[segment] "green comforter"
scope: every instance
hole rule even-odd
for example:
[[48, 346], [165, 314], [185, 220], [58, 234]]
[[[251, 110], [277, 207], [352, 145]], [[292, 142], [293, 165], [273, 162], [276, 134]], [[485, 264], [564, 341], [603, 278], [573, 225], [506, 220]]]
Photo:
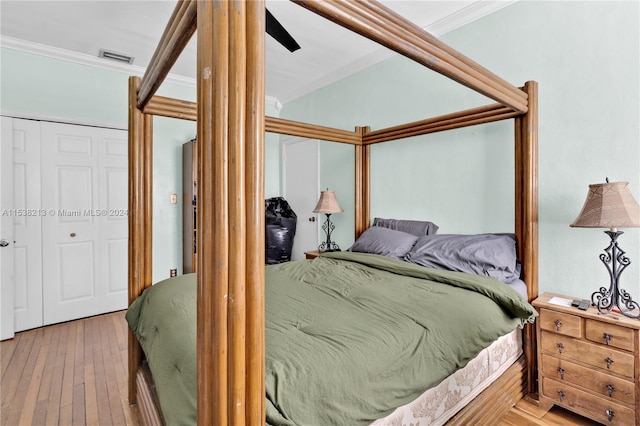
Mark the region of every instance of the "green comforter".
[[[461, 367], [498, 337], [535, 318], [535, 310], [507, 285], [490, 278], [461, 273], [435, 270], [375, 255], [342, 252], [326, 254], [312, 261], [291, 262], [266, 267], [266, 388], [267, 424], [276, 425], [362, 425], [387, 415], [397, 407], [411, 401]], [[195, 275], [187, 275], [158, 283], [143, 293], [131, 306], [126, 318], [143, 347], [155, 380], [157, 391], [167, 424], [195, 424]]]

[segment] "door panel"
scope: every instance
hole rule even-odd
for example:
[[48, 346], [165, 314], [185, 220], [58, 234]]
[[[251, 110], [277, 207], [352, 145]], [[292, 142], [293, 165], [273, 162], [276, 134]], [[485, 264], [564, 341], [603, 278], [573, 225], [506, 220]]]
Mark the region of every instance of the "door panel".
[[[17, 312], [26, 311], [30, 308], [30, 299], [28, 289], [28, 284], [29, 272], [28, 267], [29, 263], [28, 258], [28, 248], [24, 246], [20, 247], [14, 247], [14, 271], [18, 271], [21, 273], [15, 274], [14, 285], [14, 305], [13, 309]], [[39, 320], [35, 319], [33, 323], [42, 325], [40, 312]]]
[[98, 130], [94, 128], [53, 123], [42, 123], [42, 207], [50, 213], [43, 218], [43, 273], [44, 325], [50, 324], [102, 313], [97, 289], [100, 285], [101, 276], [97, 273], [99, 234], [99, 226], [97, 213], [98, 205], [95, 195], [98, 191]]
[[12, 165], [13, 161], [12, 128], [12, 119], [2, 117], [2, 125], [0, 145], [0, 238], [1, 242], [0, 251], [0, 291], [2, 295], [0, 299], [0, 341], [14, 337], [14, 315], [13, 311], [14, 287], [14, 274], [13, 270], [14, 258], [14, 244], [13, 219], [12, 211], [14, 207], [13, 200], [13, 178]]
[[[127, 292], [127, 276], [128, 266], [127, 257], [122, 255], [122, 253], [127, 253], [128, 249], [128, 239], [110, 239], [105, 242], [107, 248], [106, 263], [107, 277], [106, 296], [117, 296]], [[126, 301], [123, 307], [121, 302], [115, 309], [122, 309], [126, 308]]]
[[57, 165], [56, 168], [57, 175], [55, 180], [56, 186], [55, 190], [57, 194], [56, 207], [58, 222], [63, 223], [89, 223], [93, 222], [91, 212], [93, 204], [93, 192], [95, 167], [91, 166], [87, 167], [68, 167], [61, 165]]
[[105, 312], [126, 309], [128, 301], [128, 171], [128, 143], [127, 132], [108, 129], [100, 129], [98, 134], [100, 154], [99, 171], [100, 180], [99, 203], [100, 209], [108, 214], [99, 216], [101, 234], [100, 249], [101, 254], [99, 268], [100, 274], [104, 281], [100, 290], [101, 310]]
[[60, 283], [59, 302], [63, 304], [72, 302], [83, 301], [96, 297], [94, 261], [96, 255], [93, 242], [91, 241], [84, 242], [77, 242], [58, 244], [57, 248], [58, 252], [57, 259], [59, 263], [57, 266], [59, 276], [58, 283]]
[[13, 307], [16, 332], [43, 326], [42, 281], [42, 233], [41, 229], [42, 217], [46, 213], [41, 209], [40, 128], [40, 123], [32, 120], [12, 119], [13, 161], [13, 175], [14, 207], [30, 213], [29, 215], [13, 216], [14, 244], [14, 294]]
[[305, 259], [304, 251], [317, 250], [318, 244], [318, 227], [317, 214], [312, 212], [319, 198], [318, 140], [304, 139], [283, 143], [283, 153], [284, 197], [289, 203], [297, 216], [297, 227], [292, 252], [292, 260]]

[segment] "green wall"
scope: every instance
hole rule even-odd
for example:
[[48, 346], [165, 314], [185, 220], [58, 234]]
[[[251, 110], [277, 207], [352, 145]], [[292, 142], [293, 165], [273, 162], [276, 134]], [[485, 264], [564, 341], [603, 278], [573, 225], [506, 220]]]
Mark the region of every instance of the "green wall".
[[[0, 112], [26, 116], [42, 116], [62, 121], [76, 122], [126, 129], [128, 120], [128, 74], [5, 48], [0, 51], [1, 76], [0, 81]], [[169, 269], [176, 267], [181, 274], [182, 266], [182, 198], [181, 147], [183, 143], [194, 138], [196, 133], [195, 123], [186, 121], [161, 117], [155, 117], [154, 121], [153, 220], [153, 282], [169, 277]], [[265, 193], [267, 197], [280, 195], [279, 142], [277, 136], [268, 134], [266, 138]], [[195, 101], [195, 87], [166, 83], [160, 89], [157, 94], [191, 101]], [[272, 105], [267, 104], [267, 114], [277, 116], [278, 112]], [[178, 193], [178, 204], [169, 204], [171, 193]]]
[[[632, 194], [640, 201], [640, 83], [639, 2], [540, 2], [520, 1], [443, 36], [442, 40], [518, 87], [529, 79], [540, 82], [539, 141], [539, 223], [540, 291], [552, 291], [586, 299], [600, 286], [608, 283], [608, 276], [597, 256], [609, 242], [602, 230], [568, 228], [581, 209], [590, 183], [624, 180], [629, 181]], [[502, 122], [375, 145], [371, 154], [371, 188], [372, 216], [430, 220], [441, 226], [440, 233], [513, 232], [513, 122]], [[373, 130], [494, 102], [404, 58], [395, 57], [284, 105], [280, 117], [347, 129], [368, 124]], [[335, 239], [344, 248], [353, 243], [353, 148], [321, 143], [321, 186], [334, 189], [346, 213], [335, 216]], [[640, 301], [640, 231], [628, 228], [619, 240], [632, 262], [622, 276], [622, 285]]]

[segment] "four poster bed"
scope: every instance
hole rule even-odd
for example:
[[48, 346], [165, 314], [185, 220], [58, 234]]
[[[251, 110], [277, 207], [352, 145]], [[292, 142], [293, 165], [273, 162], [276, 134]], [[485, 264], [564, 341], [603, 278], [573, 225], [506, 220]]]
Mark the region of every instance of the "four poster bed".
[[[467, 327], [485, 317], [503, 321], [499, 335], [522, 337], [522, 348], [512, 353], [514, 359], [494, 370], [493, 382], [464, 399], [440, 423], [448, 419], [448, 424], [488, 424], [504, 415], [522, 396], [535, 391], [535, 330], [529, 323], [522, 334], [505, 332], [533, 320], [527, 302], [537, 297], [537, 83], [528, 81], [522, 88], [514, 87], [393, 12], [375, 2], [321, 1], [294, 1], [304, 7], [490, 97], [499, 103], [371, 132], [367, 126], [348, 131], [264, 116], [264, 32], [265, 10], [263, 1], [179, 1], [144, 77], [129, 79], [129, 302], [132, 307], [154, 303], [147, 300], [151, 283], [152, 193], [152, 116], [157, 115], [197, 121], [198, 194], [198, 275], [177, 277], [184, 286], [191, 286], [196, 308], [194, 316], [196, 401], [198, 425], [256, 425], [265, 423], [265, 413], [277, 413], [269, 421], [279, 424], [296, 424], [280, 394], [293, 370], [284, 368], [284, 376], [271, 375], [283, 363], [296, 364], [307, 352], [290, 358], [270, 342], [266, 352], [276, 357], [265, 360], [265, 336], [280, 330], [273, 319], [291, 308], [280, 301], [305, 287], [288, 281], [290, 276], [301, 276], [316, 299], [341, 294], [351, 297], [343, 303], [354, 305], [373, 298], [369, 281], [358, 283], [355, 274], [374, 277], [372, 269], [382, 269], [382, 274], [407, 275], [412, 285], [424, 291], [423, 280], [452, 283], [457, 296], [474, 300], [469, 305], [486, 305], [492, 313], [473, 313]], [[350, 144], [355, 148], [355, 231], [357, 240], [370, 228], [369, 205], [369, 155], [372, 144], [513, 118], [515, 125], [515, 242], [526, 290], [521, 304], [501, 282], [483, 276], [469, 284], [469, 274], [441, 272], [372, 254], [346, 253], [270, 267], [265, 274], [263, 168], [264, 132], [271, 132]], [[198, 27], [197, 103], [193, 103], [155, 96], [158, 87]], [[163, 424], [150, 371], [142, 366], [145, 355], [135, 334], [129, 330], [129, 400], [137, 404], [144, 424]], [[371, 328], [357, 333], [358, 320], [372, 324], [376, 319], [338, 321], [327, 328], [343, 331], [346, 336], [324, 335], [324, 330], [300, 323], [303, 313], [315, 312], [305, 305], [283, 321], [302, 333], [284, 345], [290, 353], [306, 349], [302, 335], [322, 335], [325, 341], [362, 340], [364, 345], [389, 337], [370, 338]], [[325, 396], [343, 387], [336, 385], [317, 394], [313, 390], [296, 392], [309, 399], [323, 399], [325, 411], [342, 412], [342, 405], [325, 401]], [[164, 282], [152, 289], [170, 288], [165, 307], [176, 302], [184, 287]], [[384, 409], [387, 416], [375, 424], [406, 424], [413, 421]], [[413, 401], [397, 387], [377, 393], [385, 397], [402, 392], [397, 406]], [[432, 308], [422, 307], [409, 320], [427, 330], [431, 320], [416, 316]], [[478, 356], [463, 354], [458, 367], [473, 365], [480, 356], [491, 358], [482, 351]], [[419, 299], [415, 293], [408, 293], [399, 303], [404, 316], [406, 301]], [[436, 377], [430, 385], [439, 393], [443, 377]], [[328, 276], [314, 280], [316, 269], [329, 270]], [[401, 291], [375, 289], [386, 297]], [[335, 288], [327, 289], [317, 283], [334, 281]], [[329, 363], [318, 373], [329, 372], [335, 364]], [[339, 328], [348, 323], [354, 325], [356, 331]], [[387, 278], [369, 278], [370, 282], [386, 282]], [[431, 422], [431, 417], [416, 415], [416, 419]], [[488, 346], [498, 336], [491, 336], [482, 346]], [[345, 393], [339, 401], [352, 399]], [[332, 313], [338, 319], [345, 312]], [[308, 354], [319, 349], [309, 346]], [[394, 370], [388, 365], [380, 371]], [[460, 288], [475, 287], [475, 292]], [[446, 340], [438, 346], [450, 346]], [[368, 307], [367, 315], [376, 310]]]

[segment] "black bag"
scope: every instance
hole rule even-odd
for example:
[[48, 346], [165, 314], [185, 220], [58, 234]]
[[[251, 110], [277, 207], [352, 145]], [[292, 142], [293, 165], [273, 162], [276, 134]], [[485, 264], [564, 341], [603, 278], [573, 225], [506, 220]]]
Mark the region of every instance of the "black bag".
[[283, 197], [276, 197], [265, 200], [265, 251], [265, 260], [266, 264], [275, 264], [290, 261], [294, 237], [296, 232], [297, 216], [288, 203]]

